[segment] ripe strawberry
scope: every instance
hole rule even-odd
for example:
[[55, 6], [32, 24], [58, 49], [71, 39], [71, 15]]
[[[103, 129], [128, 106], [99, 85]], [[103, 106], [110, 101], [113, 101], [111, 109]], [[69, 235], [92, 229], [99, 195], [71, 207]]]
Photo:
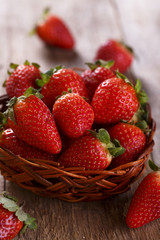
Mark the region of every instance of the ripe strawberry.
[[115, 63], [111, 69], [112, 71], [119, 70], [119, 72], [123, 73], [127, 71], [127, 70], [130, 66], [133, 60], [133, 53], [132, 49], [124, 44], [124, 43], [116, 41], [116, 40], [111, 39], [107, 41], [104, 44], [98, 48], [96, 55], [95, 60], [101, 59], [106, 61], [110, 60], [114, 60]]
[[157, 167], [154, 163], [150, 161], [150, 166], [153, 166], [153, 170], [156, 172], [152, 172], [147, 175], [142, 181], [138, 187], [134, 195], [130, 204], [126, 218], [126, 222], [129, 227], [132, 228], [137, 228], [143, 226], [143, 225], [159, 218], [160, 218], [160, 168]]
[[85, 169], [93, 170], [95, 169], [99, 170], [100, 169], [105, 169], [108, 167], [112, 160], [113, 156], [117, 156], [125, 151], [125, 149], [120, 146], [118, 141], [115, 140], [114, 143], [110, 143], [110, 138], [108, 132], [104, 129], [99, 129], [98, 133], [92, 130], [92, 134], [90, 133], [74, 141], [68, 149], [63, 153], [59, 159], [59, 162], [65, 167], [85, 167]]
[[88, 93], [91, 100], [93, 96], [95, 91], [99, 84], [105, 80], [110, 78], [115, 77], [115, 75], [110, 69], [110, 68], [113, 64], [113, 61], [103, 62], [105, 61], [98, 61], [94, 63], [96, 64], [87, 63], [90, 68], [89, 70], [85, 70], [82, 74], [81, 76], [88, 90]]
[[60, 152], [62, 145], [61, 140], [54, 121], [52, 114], [42, 100], [38, 98], [38, 92], [35, 94], [34, 89], [30, 88], [25, 92], [25, 94], [17, 99], [16, 97], [12, 98], [8, 104], [8, 121], [10, 128], [12, 128], [17, 137], [29, 144], [50, 153], [55, 154]]
[[18, 138], [17, 137], [11, 128], [5, 130], [1, 133], [0, 140], [0, 147], [8, 149], [10, 151], [16, 155], [19, 155], [24, 158], [32, 158], [43, 159], [54, 160], [55, 156], [54, 158], [55, 155], [45, 152], [26, 143]]
[[48, 10], [49, 10], [50, 9], [45, 10], [45, 14], [42, 21], [36, 26], [35, 31], [42, 40], [46, 43], [50, 45], [55, 46], [62, 48], [71, 49], [74, 47], [74, 40], [72, 35], [70, 31], [62, 19], [61, 19], [57, 16], [48, 14]]
[[38, 65], [34, 63], [30, 64], [27, 60], [23, 65], [19, 65], [19, 66], [15, 64], [11, 64], [10, 67], [15, 70], [13, 72], [9, 72], [10, 75], [8, 79], [6, 80], [5, 85], [8, 96], [11, 98], [15, 96], [17, 97], [21, 96], [31, 85], [34, 88], [36, 88], [36, 85], [35, 80], [41, 78], [40, 74], [39, 65]]
[[134, 125], [127, 123], [119, 123], [112, 127], [108, 130], [111, 138], [112, 140], [116, 138], [120, 143], [126, 150], [122, 155], [115, 158], [113, 160], [110, 166], [110, 168], [114, 168], [119, 166], [120, 165], [136, 160], [137, 158], [144, 149], [144, 148], [146, 144], [146, 137], [142, 130], [138, 127]]
[[[80, 75], [74, 71], [70, 69], [61, 68], [59, 65], [58, 67], [49, 71], [45, 74], [42, 75], [42, 80], [38, 80], [37, 83], [41, 88], [42, 86], [41, 92], [44, 97], [43, 98], [44, 103], [51, 109], [53, 109], [52, 108], [57, 96], [61, 96], [64, 91], [68, 91], [68, 87], [69, 88], [71, 89], [73, 93], [77, 93], [81, 96], [88, 98], [88, 93], [84, 83]], [[52, 74], [53, 71], [53, 76]]]
[[37, 226], [34, 218], [31, 217], [22, 210], [22, 207], [18, 206], [17, 204], [17, 200], [12, 197], [6, 195], [8, 194], [4, 193], [2, 197], [0, 197], [0, 239], [3, 240], [10, 240], [17, 236], [21, 229], [21, 233], [22, 231], [23, 233], [28, 226], [30, 229], [35, 229]]
[[114, 124], [120, 122], [120, 120], [127, 120], [125, 121], [131, 120], [131, 119], [137, 110], [140, 105], [140, 103], [145, 103], [143, 102], [147, 101], [147, 97], [143, 90], [141, 93], [140, 89], [141, 85], [139, 80], [137, 80], [137, 85], [136, 83], [135, 89], [133, 86], [125, 76], [121, 75], [123, 74], [118, 73], [118, 77], [108, 79], [101, 83], [96, 90], [92, 100], [91, 104], [93, 108], [95, 116], [95, 122], [97, 123], [108, 124]]
[[75, 93], [65, 93], [67, 94], [63, 95], [59, 98], [58, 99], [53, 106], [53, 110], [52, 112], [55, 120], [57, 124], [62, 131], [64, 133], [68, 136], [72, 138], [77, 138], [83, 135], [87, 130], [91, 129], [94, 119], [94, 113], [92, 107], [79, 95]]

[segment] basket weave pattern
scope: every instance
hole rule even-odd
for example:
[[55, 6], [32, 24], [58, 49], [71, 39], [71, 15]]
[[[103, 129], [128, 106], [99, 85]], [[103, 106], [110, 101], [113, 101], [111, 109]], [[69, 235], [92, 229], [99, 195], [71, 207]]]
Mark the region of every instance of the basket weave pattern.
[[[99, 200], [127, 191], [130, 187], [130, 185], [140, 177], [145, 167], [145, 163], [153, 149], [154, 143], [153, 137], [156, 126], [155, 121], [151, 117], [151, 113], [149, 109], [150, 115], [150, 124], [151, 132], [148, 133], [147, 138], [147, 143], [145, 149], [141, 154], [136, 161], [125, 164], [113, 169], [107, 170], [86, 170], [83, 168], [75, 167], [65, 168], [58, 163], [50, 160], [32, 159], [26, 159], [16, 156], [7, 150], [0, 148], [0, 170], [5, 179], [13, 182], [17, 184], [21, 187], [29, 190], [41, 196], [55, 198], [71, 202], [88, 201]], [[0, 97], [1, 111], [5, 111], [5, 106], [8, 99], [6, 95]]]

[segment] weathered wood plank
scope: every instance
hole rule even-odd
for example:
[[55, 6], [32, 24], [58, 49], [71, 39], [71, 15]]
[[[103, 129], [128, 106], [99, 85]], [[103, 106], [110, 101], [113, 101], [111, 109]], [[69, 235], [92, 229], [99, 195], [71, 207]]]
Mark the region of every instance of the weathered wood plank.
[[160, 102], [160, 88], [159, 81], [160, 77], [159, 64], [160, 60], [159, 47], [160, 38], [159, 27], [159, 19], [160, 1], [156, 0], [153, 2], [149, 0], [144, 0], [140, 1], [136, 0], [126, 1], [128, 0], [116, 1], [118, 0], [112, 2], [118, 7], [114, 10], [117, 12], [118, 10], [120, 16], [119, 23], [123, 29], [123, 36], [125, 41], [132, 46], [135, 51], [137, 58], [135, 58], [132, 69], [136, 76], [141, 79], [143, 86], [148, 94], [152, 109], [152, 113], [157, 123], [157, 128], [155, 136], [155, 145], [153, 153], [155, 163], [160, 164], [159, 155], [160, 157], [160, 146], [159, 142], [160, 128], [160, 120], [159, 116]]

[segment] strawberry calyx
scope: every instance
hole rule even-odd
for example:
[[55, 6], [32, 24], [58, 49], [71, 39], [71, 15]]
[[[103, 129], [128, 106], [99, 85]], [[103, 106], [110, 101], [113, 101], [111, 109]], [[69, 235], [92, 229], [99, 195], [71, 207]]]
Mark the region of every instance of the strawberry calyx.
[[124, 47], [133, 55], [134, 55], [134, 51], [132, 47], [128, 45], [123, 41], [118, 41], [118, 43]]
[[32, 36], [36, 34], [36, 30], [37, 26], [41, 24], [46, 20], [49, 15], [50, 11], [50, 9], [51, 8], [47, 7], [43, 10], [43, 12], [41, 16], [38, 21], [33, 28], [33, 30], [32, 28], [29, 32], [29, 35]]
[[160, 171], [160, 167], [159, 167], [152, 161], [150, 159], [148, 163], [150, 168], [154, 171]]
[[[22, 101], [29, 97], [29, 96], [34, 95], [40, 99], [44, 98], [43, 97], [43, 96], [38, 90], [31, 87], [29, 87], [24, 93], [22, 96], [18, 97], [18, 98], [14, 96], [14, 97], [10, 99], [6, 105], [7, 107], [8, 105], [8, 109], [5, 112], [4, 118], [6, 115], [16, 124], [15, 116], [13, 106], [14, 108], [14, 106], [18, 101]], [[5, 121], [5, 120], [6, 119], [2, 120]]]
[[130, 125], [134, 125], [139, 128], [145, 133], [149, 132], [152, 130], [150, 129], [149, 128], [149, 127], [146, 121], [145, 120], [141, 120], [140, 122], [140, 120], [136, 122], [134, 120], [128, 121], [124, 120], [120, 120], [121, 123], [129, 124]]
[[72, 89], [70, 88], [68, 88], [68, 91], [63, 91], [61, 95], [56, 96], [55, 100], [58, 100], [60, 97], [65, 95], [69, 93], [72, 93]]
[[[10, 67], [13, 71], [8, 70], [8, 74], [11, 75], [15, 69], [19, 66], [19, 64], [13, 63], [11, 62], [9, 66], [10, 66]], [[23, 65], [30, 66], [32, 65], [38, 68], [40, 68], [40, 65], [37, 63], [33, 62], [31, 63], [27, 60], [26, 60]]]
[[134, 89], [138, 100], [141, 106], [141, 104], [146, 104], [148, 101], [148, 97], [145, 91], [143, 90], [141, 90], [142, 84], [141, 86], [141, 82], [138, 78], [136, 83], [135, 87], [126, 76], [121, 73], [117, 70], [116, 72], [116, 76], [119, 78], [123, 79], [126, 83], [130, 84]]
[[143, 90], [141, 90], [141, 86], [142, 86], [140, 81], [138, 78], [136, 84], [134, 88], [136, 93], [136, 95], [138, 99], [140, 104], [144, 104], [148, 102], [148, 97], [145, 91]]
[[136, 126], [140, 128], [144, 133], [149, 132], [152, 130], [148, 128], [148, 125], [146, 121], [144, 120], [142, 120], [137, 122], [136, 121], [135, 126]]
[[10, 211], [10, 212], [14, 212], [18, 219], [24, 224], [22, 229], [21, 232], [23, 233], [27, 227], [28, 227], [33, 230], [34, 229], [37, 227], [36, 220], [36, 219], [32, 217], [28, 214], [23, 211], [22, 209], [22, 205], [24, 205], [24, 203], [20, 205], [17, 204], [17, 199], [11, 196], [9, 196], [7, 192], [3, 192], [1, 197], [0, 198], [0, 202], [4, 208]]
[[55, 73], [59, 70], [63, 68], [61, 65], [59, 65], [54, 68], [52, 68], [44, 73], [40, 73], [41, 77], [41, 79], [36, 79], [36, 84], [38, 87], [42, 87], [50, 81], [50, 79], [54, 73]]
[[116, 139], [115, 139], [111, 142], [110, 136], [107, 130], [102, 128], [98, 130], [98, 132], [95, 130], [87, 130], [102, 143], [105, 148], [107, 148], [110, 153], [113, 157], [116, 157], [124, 153], [125, 152], [125, 148], [123, 148], [120, 144], [120, 142]]
[[[0, 114], [0, 132], [6, 124], [7, 122], [7, 112], [2, 113], [1, 111]], [[0, 133], [1, 135], [1, 131]]]
[[139, 108], [138, 109], [134, 115], [133, 119], [134, 117], [136, 120], [136, 122], [144, 120], [147, 122], [148, 125], [150, 120], [149, 115], [149, 111], [148, 111], [146, 103], [144, 104], [140, 104]]
[[[10, 76], [19, 65], [19, 64], [14, 63], [10, 63], [9, 67], [12, 69], [7, 71], [7, 72], [9, 76]], [[38, 63], [33, 62], [31, 63], [27, 60], [26, 60], [23, 65], [26, 65], [31, 66], [32, 65], [38, 68], [39, 70], [40, 66]], [[5, 80], [2, 85], [4, 88], [6, 85], [6, 80]]]
[[114, 60], [105, 61], [101, 59], [98, 60], [94, 62], [96, 63], [94, 63], [86, 62], [85, 64], [92, 70], [94, 71], [97, 67], [103, 67], [107, 69], [110, 69], [114, 64]]
[[134, 87], [133, 85], [128, 78], [123, 74], [121, 73], [117, 70], [116, 69], [116, 73], [115, 71], [117, 78], [123, 79], [126, 83], [130, 84], [134, 89]]

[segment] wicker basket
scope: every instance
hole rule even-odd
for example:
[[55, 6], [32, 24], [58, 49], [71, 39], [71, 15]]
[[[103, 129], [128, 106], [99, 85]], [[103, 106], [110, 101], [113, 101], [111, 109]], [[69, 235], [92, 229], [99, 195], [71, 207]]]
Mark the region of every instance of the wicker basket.
[[[153, 149], [154, 144], [153, 137], [156, 126], [155, 121], [151, 117], [151, 113], [149, 105], [148, 105], [150, 116], [150, 124], [151, 132], [148, 133], [147, 138], [147, 144], [145, 149], [136, 161], [125, 164], [110, 170], [84, 170], [84, 168], [72, 167], [74, 168], [65, 168], [58, 163], [53, 161], [36, 159], [26, 159], [16, 156], [7, 150], [0, 148], [0, 170], [5, 179], [13, 182], [17, 184], [21, 187], [29, 190], [41, 196], [55, 198], [70, 202], [101, 200], [113, 195], [119, 194], [128, 190], [131, 184], [139, 178], [145, 167], [145, 163]], [[6, 95], [0, 97], [1, 111], [5, 111], [5, 106], [8, 99]]]

